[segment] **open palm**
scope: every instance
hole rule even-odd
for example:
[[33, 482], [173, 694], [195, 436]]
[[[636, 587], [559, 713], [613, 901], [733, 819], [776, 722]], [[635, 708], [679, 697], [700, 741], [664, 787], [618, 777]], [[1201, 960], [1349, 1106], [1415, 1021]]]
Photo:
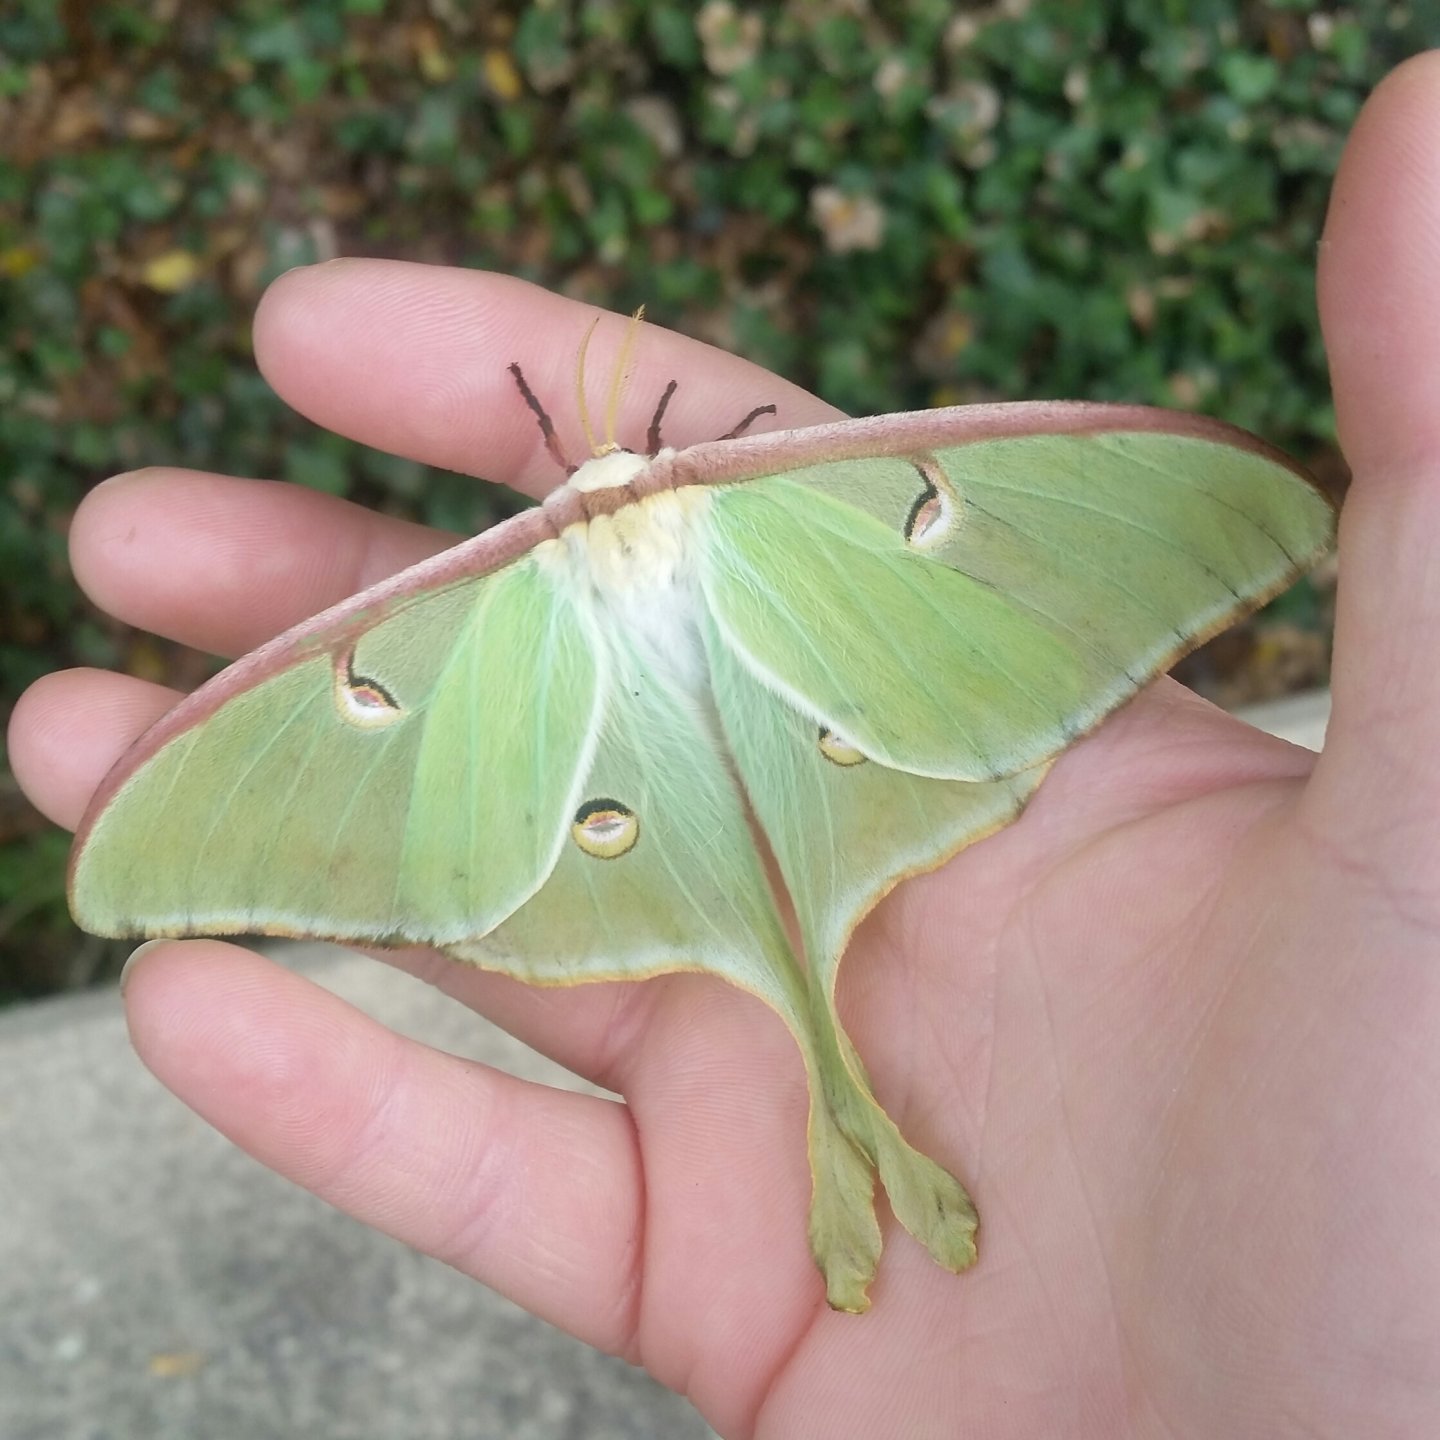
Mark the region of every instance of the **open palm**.
[[[981, 1262], [959, 1279], [940, 1270], [892, 1223], [868, 1317], [830, 1313], [806, 1243], [805, 1077], [789, 1034], [759, 1003], [698, 976], [550, 993], [413, 954], [408, 963], [626, 1102], [542, 1090], [399, 1039], [327, 993], [231, 944], [165, 943], [134, 968], [124, 992], [137, 1047], [165, 1082], [249, 1151], [350, 1212], [458, 1265], [592, 1343], [626, 1355], [688, 1394], [722, 1433], [795, 1436], [1432, 1436], [1440, 1425], [1440, 800], [1440, 671], [1431, 652], [1440, 610], [1440, 323], [1440, 56], [1408, 64], [1373, 98], [1352, 140], [1332, 211], [1321, 282], [1344, 440], [1357, 477], [1341, 534], [1344, 572], [1331, 744], [1321, 762], [1220, 715], [1168, 681], [1152, 688], [1061, 760], [1020, 823], [898, 890], [859, 931], [842, 974], [842, 1007], [887, 1107], [916, 1144], [966, 1179], [982, 1211]], [[373, 262], [344, 262], [289, 274], [265, 298], [255, 327], [259, 361], [282, 396], [319, 422], [383, 448], [541, 492], [559, 478], [504, 368], [518, 360], [539, 394], [566, 394], [571, 362], [542, 338], [577, 331], [572, 303], [498, 277]], [[208, 649], [232, 654], [445, 544], [444, 538], [290, 486], [152, 469], [113, 481], [86, 500], [72, 534], [75, 571], [95, 599], [122, 618]], [[175, 696], [143, 681], [72, 671], [37, 684], [17, 708], [10, 738], [16, 772], [42, 809], [71, 826], [111, 761]], [[708, 438], [757, 404], [775, 403], [787, 427], [828, 418], [823, 405], [742, 362], [657, 331], [646, 333], [632, 395], [681, 381], [666, 422], [672, 444]]]

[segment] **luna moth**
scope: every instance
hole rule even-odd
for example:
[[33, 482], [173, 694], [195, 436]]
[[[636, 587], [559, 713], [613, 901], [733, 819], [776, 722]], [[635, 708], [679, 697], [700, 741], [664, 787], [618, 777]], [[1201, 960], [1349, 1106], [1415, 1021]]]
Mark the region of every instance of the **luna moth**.
[[[959, 1180], [910, 1144], [880, 1105], [836, 1011], [837, 970], [854, 927], [891, 888], [1016, 818], [1056, 755], [1196, 644], [1279, 592], [1331, 542], [1332, 508], [1297, 465], [1259, 440], [1217, 421], [1139, 407], [1045, 402], [959, 407], [750, 434], [757, 410], [719, 440], [676, 451], [660, 440], [667, 388], [638, 454], [614, 440], [624, 358], [615, 372], [604, 443], [595, 443], [584, 406], [582, 344], [578, 402], [592, 457], [572, 467], [518, 365], [510, 369], [566, 479], [542, 504], [347, 600], [260, 647], [185, 699], [136, 743], [103, 781], [77, 833], [70, 871], [71, 909], [84, 928], [111, 937], [257, 933], [436, 947], [458, 960], [547, 986], [702, 970], [751, 992], [778, 1012], [797, 1042], [809, 1080], [810, 1241], [832, 1307], [862, 1312], [882, 1245], [873, 1200], [877, 1174], [898, 1220], [943, 1267], [959, 1272], [975, 1261], [976, 1210]], [[798, 922], [801, 955], [791, 945], [755, 834], [758, 825]]]

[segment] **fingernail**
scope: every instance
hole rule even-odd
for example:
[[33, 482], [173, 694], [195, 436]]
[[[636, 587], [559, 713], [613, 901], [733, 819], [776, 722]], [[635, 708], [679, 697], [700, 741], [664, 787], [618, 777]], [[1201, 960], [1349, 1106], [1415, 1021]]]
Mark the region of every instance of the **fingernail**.
[[119, 987], [122, 994], [136, 964], [141, 957], [153, 949], [166, 943], [164, 939], [151, 939], [141, 944], [129, 955], [122, 968], [119, 978]]

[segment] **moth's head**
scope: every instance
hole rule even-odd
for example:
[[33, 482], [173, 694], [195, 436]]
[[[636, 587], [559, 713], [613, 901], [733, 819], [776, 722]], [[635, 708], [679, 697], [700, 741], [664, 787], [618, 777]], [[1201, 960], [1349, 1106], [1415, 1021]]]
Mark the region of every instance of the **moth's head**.
[[650, 467], [650, 458], [618, 446], [596, 452], [592, 458], [581, 465], [570, 475], [568, 483], [572, 489], [585, 492], [626, 486]]

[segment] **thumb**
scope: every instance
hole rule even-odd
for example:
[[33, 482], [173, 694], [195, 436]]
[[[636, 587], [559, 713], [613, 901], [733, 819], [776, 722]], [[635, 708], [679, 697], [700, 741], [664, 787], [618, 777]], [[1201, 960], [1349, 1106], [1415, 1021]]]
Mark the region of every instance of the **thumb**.
[[1387, 835], [1413, 849], [1417, 837], [1411, 823], [1440, 826], [1440, 403], [1440, 50], [1411, 59], [1385, 79], [1365, 105], [1346, 147], [1332, 197], [1320, 254], [1319, 304], [1331, 369], [1341, 442], [1354, 474], [1340, 526], [1340, 567], [1331, 729], [1312, 792], [1346, 822], [1362, 825], [1366, 844]]

